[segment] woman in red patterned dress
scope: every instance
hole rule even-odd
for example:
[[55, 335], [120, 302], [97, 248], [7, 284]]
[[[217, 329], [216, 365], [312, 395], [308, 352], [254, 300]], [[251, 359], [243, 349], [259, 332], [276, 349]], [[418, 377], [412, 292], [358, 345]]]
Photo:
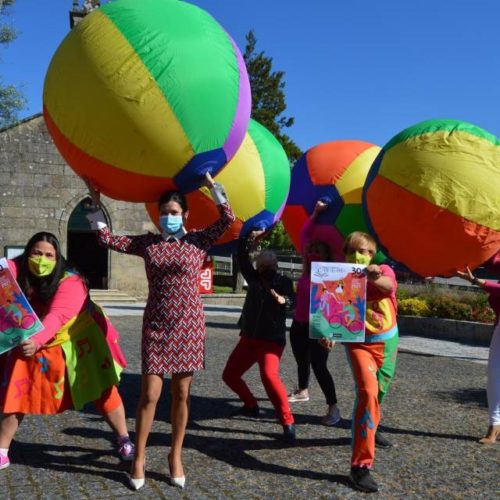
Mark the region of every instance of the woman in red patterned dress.
[[[231, 225], [235, 217], [219, 185], [207, 174], [206, 186], [210, 188], [212, 196], [218, 207], [221, 216], [217, 221], [203, 230], [186, 231], [184, 224], [188, 216], [187, 200], [181, 193], [170, 191], [165, 193], [159, 201], [161, 234], [147, 234], [135, 236], [114, 236], [106, 225], [104, 215], [100, 210], [89, 216], [93, 228], [98, 230], [97, 235], [99, 243], [117, 251], [139, 256], [144, 259], [149, 288], [149, 294], [144, 314], [142, 336], [142, 376], [141, 393], [136, 420], [136, 452], [131, 471], [130, 482], [132, 488], [138, 489], [144, 485], [145, 471], [145, 451], [147, 439], [153, 423], [157, 403], [161, 394], [164, 373], [172, 373], [171, 388], [172, 399], [171, 412], [172, 438], [171, 451], [168, 457], [171, 484], [184, 488], [185, 478], [181, 455], [184, 436], [188, 418], [189, 396], [193, 372], [204, 368], [205, 326], [203, 307], [198, 290], [199, 274], [208, 251], [212, 245]], [[99, 203], [99, 194], [89, 185], [94, 202]]]

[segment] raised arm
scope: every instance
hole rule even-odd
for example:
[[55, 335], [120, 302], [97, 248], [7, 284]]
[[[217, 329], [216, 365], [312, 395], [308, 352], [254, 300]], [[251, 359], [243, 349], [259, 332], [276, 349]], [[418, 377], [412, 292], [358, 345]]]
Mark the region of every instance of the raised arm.
[[341, 251], [343, 244], [343, 239], [339, 232], [337, 231], [331, 226], [327, 224], [316, 224], [318, 218], [320, 214], [328, 210], [328, 203], [318, 200], [316, 204], [313, 212], [304, 225], [300, 233], [300, 243], [302, 256], [306, 258], [305, 252], [308, 243], [313, 240], [317, 240], [326, 244], [330, 249], [332, 260], [344, 260]]
[[237, 258], [240, 271], [244, 278], [249, 284], [253, 282], [258, 281], [259, 277], [258, 273], [251, 262], [249, 254], [251, 248], [259, 234], [265, 231], [252, 231], [245, 237], [240, 239], [238, 243]]
[[223, 188], [220, 184], [214, 182], [210, 175], [208, 173], [204, 186], [209, 187], [211, 195], [219, 210], [220, 218], [212, 224], [197, 233], [197, 235], [203, 247], [208, 250], [230, 227], [235, 220], [234, 212], [229, 204], [225, 194]]

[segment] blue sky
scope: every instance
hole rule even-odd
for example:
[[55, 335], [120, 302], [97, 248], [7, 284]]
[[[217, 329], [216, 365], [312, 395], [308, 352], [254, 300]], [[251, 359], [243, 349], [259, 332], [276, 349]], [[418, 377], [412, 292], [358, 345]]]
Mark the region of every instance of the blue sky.
[[[360, 139], [382, 146], [401, 130], [422, 120], [434, 118], [453, 118], [471, 122], [500, 137], [500, 0], [420, 0], [411, 2], [399, 0], [313, 0], [306, 2], [295, 0], [196, 0], [192, 2], [210, 12], [232, 36], [243, 52], [246, 32], [254, 28], [257, 38], [257, 48], [273, 58], [274, 69], [285, 71], [287, 110], [286, 115], [295, 117], [295, 125], [287, 131], [303, 151], [322, 142], [340, 139]], [[17, 40], [1, 51], [0, 73], [5, 83], [20, 84], [30, 103], [22, 118], [41, 111], [43, 81], [51, 56], [69, 29], [69, 11], [73, 0], [17, 0], [9, 20], [20, 32]]]

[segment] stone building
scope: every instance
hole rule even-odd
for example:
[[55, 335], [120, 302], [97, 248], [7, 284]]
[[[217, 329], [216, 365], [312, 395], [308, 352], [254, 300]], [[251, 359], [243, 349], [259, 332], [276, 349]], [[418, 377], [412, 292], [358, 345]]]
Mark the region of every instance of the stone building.
[[[0, 255], [12, 257], [21, 252], [29, 238], [38, 231], [48, 231], [54, 233], [61, 242], [63, 253], [88, 279], [92, 289], [118, 289], [139, 298], [147, 296], [147, 283], [142, 259], [107, 250], [97, 245], [96, 238], [85, 216], [90, 208], [90, 199], [84, 183], [68, 166], [55, 147], [45, 125], [43, 116], [39, 114], [25, 120], [14, 126], [0, 131]], [[102, 201], [108, 224], [115, 234], [138, 234], [155, 230], [143, 204], [118, 201], [103, 196]]]

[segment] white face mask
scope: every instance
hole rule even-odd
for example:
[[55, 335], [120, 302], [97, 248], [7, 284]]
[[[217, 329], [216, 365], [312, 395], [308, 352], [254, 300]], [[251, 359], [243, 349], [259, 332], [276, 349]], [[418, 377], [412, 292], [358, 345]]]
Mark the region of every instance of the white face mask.
[[160, 225], [162, 229], [166, 232], [170, 234], [174, 234], [180, 230], [183, 226], [183, 219], [181, 215], [172, 215], [164, 215], [160, 216]]

